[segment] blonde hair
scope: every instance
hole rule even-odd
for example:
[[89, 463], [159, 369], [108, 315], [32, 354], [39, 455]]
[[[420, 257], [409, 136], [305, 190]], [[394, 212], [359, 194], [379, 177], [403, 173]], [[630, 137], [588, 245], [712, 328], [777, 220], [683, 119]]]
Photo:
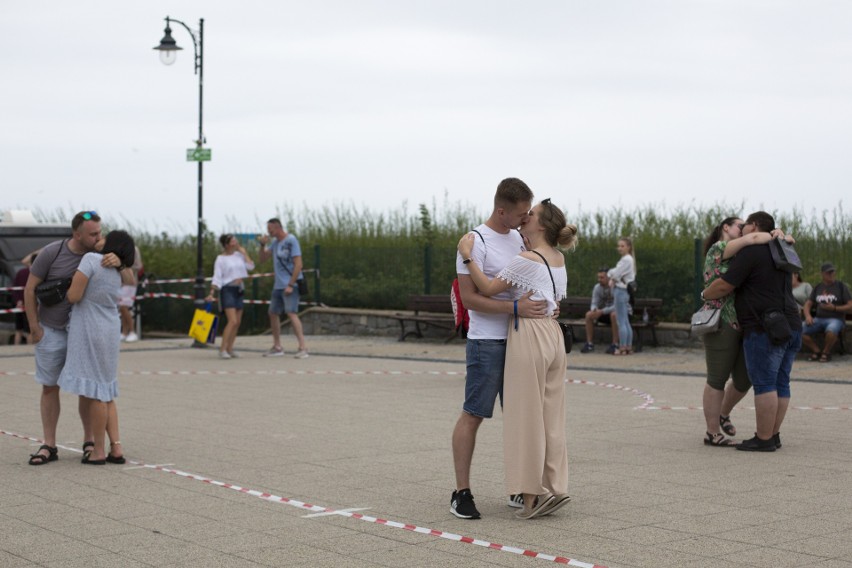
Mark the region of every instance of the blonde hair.
[[562, 210], [551, 202], [549, 198], [541, 201], [542, 213], [545, 213], [539, 217], [539, 223], [545, 230], [545, 237], [548, 244], [572, 250], [576, 248], [577, 237], [578, 229], [576, 225], [566, 223], [566, 219]]

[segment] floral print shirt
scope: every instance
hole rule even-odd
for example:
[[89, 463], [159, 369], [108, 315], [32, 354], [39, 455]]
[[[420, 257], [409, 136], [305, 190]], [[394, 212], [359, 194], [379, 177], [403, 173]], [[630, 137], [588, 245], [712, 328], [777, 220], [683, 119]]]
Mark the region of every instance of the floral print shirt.
[[[727, 245], [727, 241], [720, 241], [713, 244], [708, 251], [705, 260], [703, 277], [705, 289], [713, 282], [728, 271], [729, 264], [731, 259], [723, 259], [723, 254]], [[721, 298], [714, 300], [707, 300], [704, 305], [704, 309], [721, 308], [721, 320], [725, 323], [731, 325], [734, 329], [739, 329], [734, 302], [735, 296], [735, 291]]]

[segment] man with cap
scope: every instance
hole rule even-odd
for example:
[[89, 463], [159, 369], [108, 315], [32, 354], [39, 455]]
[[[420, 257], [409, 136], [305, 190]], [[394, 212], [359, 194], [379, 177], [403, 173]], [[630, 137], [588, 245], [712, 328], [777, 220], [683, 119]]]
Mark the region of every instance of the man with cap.
[[[803, 330], [803, 344], [811, 353], [809, 360], [813, 361], [828, 362], [831, 358], [831, 351], [840, 334], [845, 327], [845, 316], [852, 311], [852, 296], [849, 289], [843, 282], [836, 280], [835, 275], [836, 269], [832, 263], [825, 263], [821, 266], [822, 282], [815, 286], [809, 298], [803, 307], [805, 318], [805, 326]], [[825, 333], [825, 345], [821, 352], [813, 336], [819, 333]], [[812, 310], [816, 306], [816, 317], [812, 317]]]

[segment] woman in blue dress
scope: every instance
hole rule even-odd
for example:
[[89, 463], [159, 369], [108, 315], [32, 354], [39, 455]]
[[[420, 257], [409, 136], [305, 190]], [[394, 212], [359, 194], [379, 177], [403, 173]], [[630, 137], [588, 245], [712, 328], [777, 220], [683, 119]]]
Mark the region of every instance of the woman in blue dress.
[[[88, 440], [91, 433], [93, 442], [87, 441], [84, 445], [83, 464], [102, 465], [107, 462], [124, 463], [123, 454], [119, 447], [117, 420], [114, 399], [118, 394], [117, 372], [121, 325], [117, 306], [121, 282], [120, 270], [133, 265], [135, 252], [133, 239], [125, 231], [112, 231], [106, 236], [101, 252], [89, 252], [82, 258], [66, 296], [73, 306], [69, 325], [67, 359], [58, 382], [62, 390], [80, 395], [80, 412]], [[115, 253], [122, 265], [116, 268], [101, 267], [101, 258], [108, 253]], [[108, 419], [112, 420], [110, 427], [112, 451], [107, 455], [105, 451], [105, 441]]]

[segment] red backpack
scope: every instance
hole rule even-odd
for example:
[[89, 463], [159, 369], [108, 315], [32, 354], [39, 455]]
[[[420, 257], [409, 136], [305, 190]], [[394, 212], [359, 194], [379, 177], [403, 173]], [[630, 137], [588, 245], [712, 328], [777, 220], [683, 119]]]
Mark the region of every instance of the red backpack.
[[[462, 338], [466, 338], [468, 333], [470, 317], [467, 309], [465, 308], [461, 297], [458, 278], [454, 278], [451, 289], [451, 303], [455, 321], [455, 329], [457, 334]], [[477, 233], [482, 241], [483, 247], [485, 244], [484, 239], [479, 231], [473, 229], [473, 232]]]

